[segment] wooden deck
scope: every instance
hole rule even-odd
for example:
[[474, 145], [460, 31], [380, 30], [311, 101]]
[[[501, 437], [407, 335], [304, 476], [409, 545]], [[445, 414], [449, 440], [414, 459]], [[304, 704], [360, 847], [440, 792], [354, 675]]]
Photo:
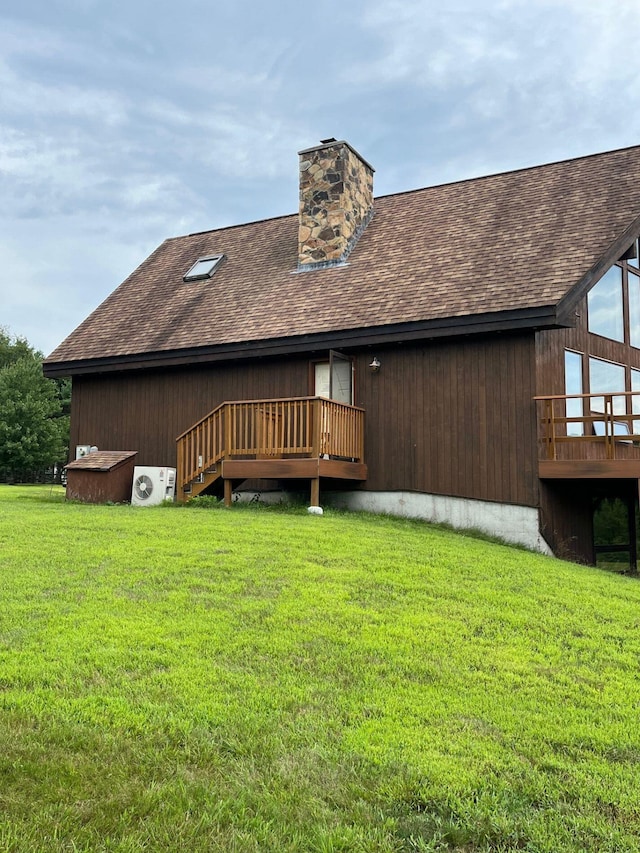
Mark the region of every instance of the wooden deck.
[[367, 476], [367, 468], [364, 462], [364, 410], [320, 397], [304, 397], [284, 399], [224, 402], [177, 438], [177, 495], [179, 502], [200, 494], [221, 480], [224, 484], [225, 503], [230, 504], [233, 485], [247, 479], [308, 479], [311, 484], [311, 505], [318, 505], [320, 477], [363, 481]]
[[640, 392], [542, 396], [534, 398], [539, 406], [539, 478], [544, 479], [640, 479]]

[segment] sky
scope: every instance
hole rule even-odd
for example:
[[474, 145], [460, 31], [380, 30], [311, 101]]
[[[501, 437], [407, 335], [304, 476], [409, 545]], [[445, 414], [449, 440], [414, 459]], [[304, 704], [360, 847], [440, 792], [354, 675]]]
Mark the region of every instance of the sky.
[[635, 0], [349, 0], [265, 3], [258, 0], [23, 0], [12, 3], [0, 3], [0, 325], [47, 355], [165, 238], [296, 212], [298, 205], [298, 151], [329, 137], [347, 140], [375, 168], [374, 193], [382, 195], [640, 144], [640, 3]]

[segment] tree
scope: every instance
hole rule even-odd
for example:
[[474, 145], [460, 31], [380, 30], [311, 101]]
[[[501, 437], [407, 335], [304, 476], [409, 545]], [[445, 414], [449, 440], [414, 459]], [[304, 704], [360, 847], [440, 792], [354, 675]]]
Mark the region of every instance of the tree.
[[7, 480], [28, 480], [66, 459], [69, 428], [68, 406], [63, 411], [63, 402], [68, 403], [70, 386], [65, 382], [58, 382], [45, 378], [42, 372], [42, 354], [29, 346], [25, 339], [12, 337], [6, 329], [0, 328], [0, 478]]

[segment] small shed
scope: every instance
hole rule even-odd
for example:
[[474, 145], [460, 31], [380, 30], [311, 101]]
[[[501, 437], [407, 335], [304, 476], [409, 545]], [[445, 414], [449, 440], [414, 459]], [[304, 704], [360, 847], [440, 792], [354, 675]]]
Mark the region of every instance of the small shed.
[[92, 503], [102, 503], [111, 502], [115, 503], [128, 502], [131, 497], [133, 474], [137, 451], [94, 451], [83, 457], [68, 464], [65, 469], [67, 474], [66, 499]]

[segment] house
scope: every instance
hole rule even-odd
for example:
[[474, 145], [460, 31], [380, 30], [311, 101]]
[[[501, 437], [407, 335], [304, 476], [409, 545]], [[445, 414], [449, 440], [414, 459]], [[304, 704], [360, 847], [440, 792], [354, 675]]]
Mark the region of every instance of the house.
[[312, 504], [330, 498], [348, 506], [408, 514], [485, 530], [531, 547], [591, 563], [595, 558], [593, 512], [599, 501], [620, 497], [629, 508], [628, 559], [635, 561], [635, 516], [640, 478], [640, 450], [632, 435], [640, 432], [640, 146], [377, 198], [373, 197], [373, 168], [347, 143], [330, 139], [300, 153], [300, 211], [296, 214], [166, 240], [43, 363], [47, 377], [72, 376], [72, 443], [138, 450], [138, 465], [177, 465], [179, 499], [209, 489], [224, 489], [226, 500], [244, 482], [310, 486]]

